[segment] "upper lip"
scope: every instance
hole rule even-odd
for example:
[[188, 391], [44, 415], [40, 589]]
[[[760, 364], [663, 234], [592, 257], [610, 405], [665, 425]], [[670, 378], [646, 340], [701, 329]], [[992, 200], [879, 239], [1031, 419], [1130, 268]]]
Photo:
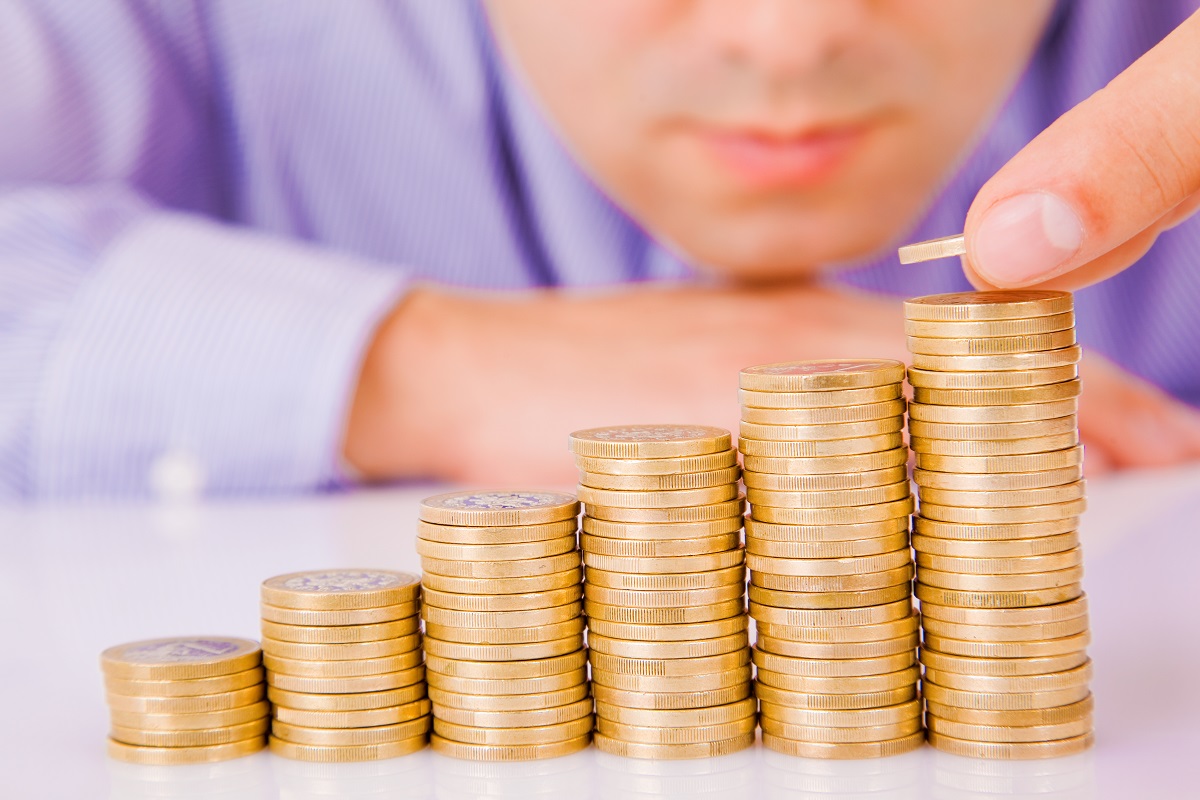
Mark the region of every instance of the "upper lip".
[[714, 122], [707, 125], [711, 133], [721, 136], [748, 137], [779, 144], [834, 135], [852, 133], [865, 128], [867, 124], [864, 120], [827, 121], [792, 124], [772, 124], [725, 122]]

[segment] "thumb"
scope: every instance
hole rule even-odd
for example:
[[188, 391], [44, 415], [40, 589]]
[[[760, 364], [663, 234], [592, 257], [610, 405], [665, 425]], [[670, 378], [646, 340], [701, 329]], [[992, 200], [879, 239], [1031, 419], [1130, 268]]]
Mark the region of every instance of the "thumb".
[[1195, 210], [1200, 178], [1200, 14], [1196, 13], [1105, 87], [1055, 121], [986, 183], [971, 206], [965, 227], [967, 275], [979, 284], [1007, 288], [1048, 284], [1058, 288], [1079, 288], [1128, 267], [1150, 247], [1156, 235]]

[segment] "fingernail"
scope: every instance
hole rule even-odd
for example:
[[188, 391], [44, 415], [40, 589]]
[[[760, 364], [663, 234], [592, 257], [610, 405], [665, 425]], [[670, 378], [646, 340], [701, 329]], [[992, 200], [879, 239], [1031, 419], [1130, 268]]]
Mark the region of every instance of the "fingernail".
[[970, 243], [973, 268], [982, 278], [998, 285], [1014, 285], [1028, 283], [1051, 273], [1079, 250], [1083, 237], [1083, 226], [1077, 215], [1065, 201], [1050, 193], [1037, 192], [1013, 196], [998, 203], [986, 212]]

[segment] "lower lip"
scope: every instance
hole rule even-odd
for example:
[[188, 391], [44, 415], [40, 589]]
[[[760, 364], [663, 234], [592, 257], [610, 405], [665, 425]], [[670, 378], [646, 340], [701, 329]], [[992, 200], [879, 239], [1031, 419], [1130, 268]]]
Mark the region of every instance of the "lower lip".
[[865, 137], [865, 130], [861, 128], [846, 128], [824, 133], [787, 139], [765, 137], [751, 134], [725, 133], [704, 135], [706, 147], [718, 162], [745, 182], [762, 187], [800, 187], [818, 184], [832, 176], [848, 159]]

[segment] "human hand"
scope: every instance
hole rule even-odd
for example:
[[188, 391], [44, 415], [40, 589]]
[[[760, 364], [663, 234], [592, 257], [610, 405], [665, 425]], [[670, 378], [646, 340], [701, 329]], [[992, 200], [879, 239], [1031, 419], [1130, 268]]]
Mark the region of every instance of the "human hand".
[[1196, 13], [1100, 91], [1063, 115], [1030, 143], [984, 185], [971, 206], [964, 229], [968, 253], [963, 260], [968, 277], [980, 288], [1038, 287], [1071, 290], [1095, 283], [1132, 265], [1149, 249], [1159, 234], [1184, 221], [1200, 208], [1200, 14]]

